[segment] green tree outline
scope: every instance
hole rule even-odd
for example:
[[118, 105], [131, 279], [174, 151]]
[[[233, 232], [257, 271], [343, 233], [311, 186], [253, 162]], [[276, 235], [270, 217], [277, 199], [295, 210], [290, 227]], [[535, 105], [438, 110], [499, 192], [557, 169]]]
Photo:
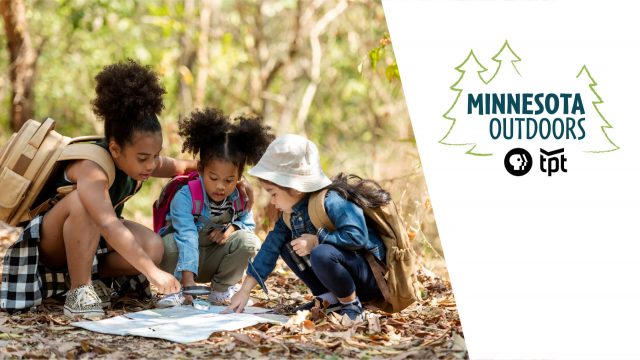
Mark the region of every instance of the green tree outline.
[[496, 77], [500, 70], [502, 65], [503, 61], [505, 61], [503, 54], [506, 48], [515, 60], [508, 60], [511, 64], [518, 75], [522, 76], [519, 71], [515, 63], [521, 61], [521, 59], [512, 49], [507, 40], [505, 40], [504, 44], [498, 52], [492, 58], [492, 60], [498, 62], [498, 66], [495, 72], [491, 78], [485, 83], [488, 84]]
[[488, 70], [482, 65], [477, 58], [472, 49], [471, 50], [463, 62], [454, 69], [462, 74], [454, 84], [450, 86], [450, 89], [457, 92], [456, 99], [447, 111], [442, 116], [446, 119], [452, 121], [451, 125], [446, 133], [439, 141], [440, 144], [452, 146], [467, 146], [471, 145], [473, 146], [464, 153], [467, 154], [477, 156], [490, 156], [494, 154], [478, 153], [472, 151], [477, 147], [477, 143], [463, 143], [459, 144], [453, 143], [447, 143], [445, 140], [454, 128], [457, 121], [456, 118], [449, 116], [449, 113], [453, 110], [461, 96], [463, 89], [457, 87], [464, 77], [467, 71], [463, 69], [467, 62], [472, 58], [481, 70], [477, 71], [477, 75], [483, 83], [486, 83], [480, 74]]
[[600, 96], [594, 88], [597, 86], [597, 83], [590, 73], [585, 63], [583, 65], [576, 77], [577, 80], [584, 71], [589, 79], [590, 80], [589, 87], [592, 92], [596, 97], [597, 101], [592, 101], [592, 104], [599, 116], [604, 122], [606, 124], [599, 127], [606, 138], [608, 142], [614, 146], [613, 149], [598, 151], [595, 150], [591, 151], [583, 151], [590, 153], [603, 153], [615, 151], [621, 148], [611, 140], [606, 131], [607, 128], [614, 128], [606, 119], [599, 109], [597, 104], [605, 103]]

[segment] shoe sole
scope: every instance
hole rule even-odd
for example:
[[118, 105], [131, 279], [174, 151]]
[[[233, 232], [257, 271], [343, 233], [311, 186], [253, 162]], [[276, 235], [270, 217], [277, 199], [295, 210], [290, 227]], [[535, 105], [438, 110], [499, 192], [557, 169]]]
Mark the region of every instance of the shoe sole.
[[65, 306], [63, 311], [64, 315], [71, 318], [80, 317], [84, 318], [95, 317], [104, 317], [105, 315], [104, 311], [90, 310], [82, 311], [78, 311], [72, 310], [66, 306]]

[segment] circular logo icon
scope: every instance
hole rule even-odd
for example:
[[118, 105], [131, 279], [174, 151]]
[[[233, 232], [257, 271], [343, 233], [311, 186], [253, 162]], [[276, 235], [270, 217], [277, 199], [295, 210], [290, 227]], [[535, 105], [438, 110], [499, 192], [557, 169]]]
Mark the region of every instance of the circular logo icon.
[[516, 176], [520, 176], [524, 175], [528, 173], [532, 167], [532, 158], [530, 154], [527, 150], [520, 148], [514, 148], [507, 153], [504, 159], [504, 164], [506, 169], [511, 175]]

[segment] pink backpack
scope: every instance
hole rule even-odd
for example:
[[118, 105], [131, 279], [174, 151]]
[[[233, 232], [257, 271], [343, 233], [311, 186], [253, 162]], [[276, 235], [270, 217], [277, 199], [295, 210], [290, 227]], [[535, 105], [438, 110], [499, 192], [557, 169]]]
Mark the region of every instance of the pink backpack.
[[199, 177], [199, 173], [194, 171], [190, 173], [176, 176], [167, 183], [163, 189], [158, 199], [153, 203], [153, 222], [154, 232], [158, 233], [166, 224], [166, 218], [169, 212], [171, 203], [177, 191], [184, 185], [188, 185], [192, 196], [192, 213], [195, 217], [200, 214], [202, 210], [204, 199], [202, 188]]
[[[176, 176], [171, 179], [164, 187], [158, 199], [153, 203], [153, 222], [154, 232], [159, 233], [162, 228], [166, 225], [166, 218], [170, 210], [170, 205], [177, 191], [184, 185], [188, 185], [191, 193], [192, 201], [192, 214], [195, 218], [201, 214], [204, 204], [204, 195], [198, 172], [195, 171], [190, 173]], [[237, 200], [233, 202], [233, 207], [234, 211], [244, 211], [245, 207], [245, 201], [240, 195]]]

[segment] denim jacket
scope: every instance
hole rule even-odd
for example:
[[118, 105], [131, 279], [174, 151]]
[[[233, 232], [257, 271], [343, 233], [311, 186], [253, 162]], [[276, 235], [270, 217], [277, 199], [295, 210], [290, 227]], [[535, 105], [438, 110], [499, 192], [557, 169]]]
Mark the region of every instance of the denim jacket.
[[386, 250], [382, 241], [375, 230], [367, 227], [363, 211], [359, 206], [343, 198], [336, 191], [329, 191], [324, 201], [326, 212], [336, 229], [333, 233], [323, 228], [316, 229], [310, 219], [308, 212], [308, 195], [293, 206], [291, 217], [291, 231], [280, 216], [273, 230], [269, 232], [260, 250], [247, 270], [247, 274], [252, 276], [264, 288], [264, 281], [274, 268], [277, 260], [283, 248], [284, 244], [305, 234], [316, 234], [320, 244], [326, 243], [345, 249], [354, 251], [363, 250], [371, 251], [376, 258], [384, 261]]
[[[175, 194], [171, 202], [169, 214], [167, 218], [167, 226], [160, 231], [160, 235], [166, 235], [170, 226], [175, 230], [174, 238], [179, 251], [177, 266], [174, 275], [180, 279], [182, 271], [190, 271], [197, 275], [199, 262], [199, 234], [202, 230], [210, 217], [210, 201], [207, 195], [201, 180], [200, 181], [201, 186], [203, 186], [204, 204], [200, 215], [196, 220], [192, 214], [192, 197], [188, 186], [181, 187]], [[253, 231], [255, 228], [255, 224], [252, 212], [244, 210], [236, 213], [231, 222], [237, 229]], [[234, 190], [226, 199], [232, 203], [240, 196], [238, 188]]]

